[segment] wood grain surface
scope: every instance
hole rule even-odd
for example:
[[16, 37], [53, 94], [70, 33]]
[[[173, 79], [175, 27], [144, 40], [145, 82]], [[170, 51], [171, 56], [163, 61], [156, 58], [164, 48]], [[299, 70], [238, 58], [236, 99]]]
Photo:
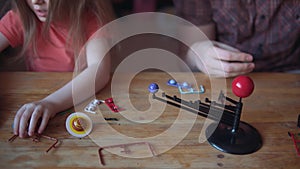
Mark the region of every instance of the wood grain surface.
[[[217, 86], [216, 82], [224, 82], [227, 96], [237, 100], [238, 98], [232, 94], [231, 87], [232, 78], [214, 80], [200, 73], [196, 73], [192, 76], [185, 73], [168, 74], [163, 72], [144, 72], [131, 76], [125, 73], [120, 77], [131, 81], [127, 84], [113, 78], [112, 83], [94, 96], [98, 99], [113, 97], [116, 104], [124, 110], [119, 113], [113, 113], [104, 105], [100, 105], [96, 114], [91, 114], [83, 111], [84, 107], [91, 101], [92, 97], [83, 103], [58, 114], [50, 122], [44, 134], [61, 140], [59, 145], [47, 153], [45, 152], [54, 141], [43, 139], [35, 143], [31, 138], [23, 139], [18, 138], [11, 143], [7, 141], [12, 135], [12, 124], [15, 113], [23, 104], [41, 99], [66, 84], [72, 77], [72, 73], [41, 73], [19, 72], [0, 72], [0, 87], [0, 168], [36, 168], [41, 169], [64, 168], [138, 168], [148, 169], [169, 168], [275, 168], [300, 168], [300, 156], [297, 156], [292, 140], [287, 132], [300, 133], [300, 129], [297, 126], [297, 118], [300, 113], [300, 75], [269, 73], [255, 73], [249, 74], [255, 84], [255, 90], [251, 96], [243, 100], [244, 105], [241, 119], [255, 127], [261, 135], [263, 140], [263, 147], [256, 152], [246, 155], [235, 155], [224, 153], [215, 149], [207, 142], [199, 143], [199, 137], [206, 118], [190, 116], [195, 120], [188, 121], [176, 129], [174, 137], [183, 136], [172, 148], [172, 139], [161, 136], [157, 141], [158, 136], [172, 128], [181, 113], [179, 109], [168, 105], [151, 107], [152, 100], [147, 89], [148, 85], [153, 82], [159, 84], [161, 90], [171, 95], [180, 96], [177, 89], [166, 85], [168, 79], [175, 77], [177, 81], [181, 82], [185, 81], [194, 83], [194, 79], [200, 84], [204, 85], [206, 90], [204, 94], [193, 96], [181, 96], [190, 100], [198, 99], [203, 100], [207, 97], [211, 99], [215, 90], [212, 86]], [[76, 111], [84, 112], [93, 119], [94, 128], [91, 135], [80, 139], [70, 135], [67, 131], [65, 125], [66, 117]], [[152, 158], [148, 146], [140, 145], [129, 147], [136, 156], [146, 158], [129, 158], [120, 149], [102, 150], [106, 166], [100, 165], [98, 152], [99, 146], [106, 146], [135, 141], [137, 137], [141, 141], [151, 138], [149, 142], [158, 155]], [[102, 117], [119, 119], [117, 121], [103, 122]], [[182, 129], [192, 123], [190, 132]], [[122, 140], [122, 135], [128, 139]], [[127, 105], [128, 101], [132, 105]], [[148, 117], [153, 119], [148, 121]]]

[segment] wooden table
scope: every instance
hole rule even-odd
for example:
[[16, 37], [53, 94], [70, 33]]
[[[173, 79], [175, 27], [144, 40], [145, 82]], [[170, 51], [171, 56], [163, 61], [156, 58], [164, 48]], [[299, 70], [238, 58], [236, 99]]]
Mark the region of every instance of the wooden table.
[[[102, 166], [99, 161], [98, 151], [99, 147], [89, 136], [81, 139], [72, 136], [65, 130], [65, 119], [75, 110], [71, 109], [59, 114], [51, 120], [44, 134], [59, 139], [60, 143], [58, 147], [46, 153], [44, 152], [54, 141], [42, 140], [36, 144], [30, 139], [17, 139], [11, 143], [7, 141], [12, 135], [12, 124], [15, 113], [21, 105], [40, 99], [58, 89], [72, 78], [72, 73], [35, 73], [15, 72], [13, 73], [0, 73], [1, 82], [0, 89], [0, 168], [37, 168], [41, 169], [60, 168], [300, 168], [300, 158], [296, 153], [292, 140], [288, 135], [288, 131], [300, 134], [300, 130], [297, 126], [297, 118], [300, 113], [300, 75], [284, 74], [254, 73], [248, 75], [255, 81], [255, 90], [251, 96], [243, 100], [244, 105], [243, 109], [242, 120], [254, 126], [261, 134], [263, 141], [263, 147], [256, 152], [246, 155], [235, 155], [224, 153], [215, 149], [207, 142], [199, 143], [198, 139], [205, 119], [201, 117], [197, 118], [190, 131], [176, 146], [165, 152], [161, 153], [160, 148], [155, 142], [151, 144], [159, 156], [144, 158], [128, 158], [113, 154], [108, 151], [104, 150], [103, 155], [106, 165]], [[109, 122], [110, 127], [127, 136], [143, 138], [156, 136], [170, 127], [178, 115], [178, 109], [167, 105], [162, 115], [150, 123], [142, 124], [133, 122], [125, 118], [119, 113], [113, 113], [105, 106], [100, 107], [103, 116], [117, 118], [118, 121]], [[159, 84], [161, 89], [170, 94], [178, 94], [177, 89], [165, 85], [171, 75], [161, 72], [141, 73], [134, 77], [130, 85], [129, 93], [130, 99], [136, 109], [143, 111], [148, 109], [150, 105], [147, 88], [150, 83], [155, 82]], [[200, 73], [195, 75], [198, 82], [206, 87], [206, 93], [201, 96], [201, 100], [210, 96], [210, 78]], [[98, 94], [96, 98], [103, 99], [111, 97], [110, 84]], [[113, 141], [105, 131], [101, 141], [108, 145], [113, 144]], [[231, 92], [231, 79], [227, 79], [227, 96], [237, 99]], [[185, 73], [177, 73], [179, 82], [187, 78]], [[84, 107], [90, 100], [86, 100], [77, 110]], [[122, 97], [125, 93], [120, 92], [118, 96]], [[182, 135], [182, 131], [178, 130], [178, 135]], [[120, 100], [114, 100], [118, 104]], [[86, 113], [89, 117], [93, 115]]]

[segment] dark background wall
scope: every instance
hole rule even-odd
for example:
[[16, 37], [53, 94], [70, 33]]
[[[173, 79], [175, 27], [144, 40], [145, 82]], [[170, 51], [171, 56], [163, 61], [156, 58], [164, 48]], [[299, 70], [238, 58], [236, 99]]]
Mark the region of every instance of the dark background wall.
[[0, 19], [10, 8], [10, 0], [0, 0]]

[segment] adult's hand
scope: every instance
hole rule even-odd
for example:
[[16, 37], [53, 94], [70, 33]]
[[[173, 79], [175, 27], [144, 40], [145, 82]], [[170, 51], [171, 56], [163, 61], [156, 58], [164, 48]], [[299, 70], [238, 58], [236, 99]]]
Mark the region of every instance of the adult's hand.
[[187, 62], [194, 67], [207, 74], [214, 77], [232, 77], [251, 72], [254, 69], [255, 65], [252, 61], [253, 61], [252, 55], [242, 52], [234, 48], [224, 44], [218, 42], [210, 41], [199, 42], [194, 44], [188, 52], [187, 57]]

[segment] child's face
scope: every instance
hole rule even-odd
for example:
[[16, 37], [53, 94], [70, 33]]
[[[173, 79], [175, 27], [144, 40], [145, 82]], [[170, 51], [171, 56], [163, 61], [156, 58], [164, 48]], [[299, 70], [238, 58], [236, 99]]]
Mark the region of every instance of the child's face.
[[43, 22], [45, 22], [48, 14], [49, 0], [27, 0], [27, 3], [32, 10], [40, 21]]

